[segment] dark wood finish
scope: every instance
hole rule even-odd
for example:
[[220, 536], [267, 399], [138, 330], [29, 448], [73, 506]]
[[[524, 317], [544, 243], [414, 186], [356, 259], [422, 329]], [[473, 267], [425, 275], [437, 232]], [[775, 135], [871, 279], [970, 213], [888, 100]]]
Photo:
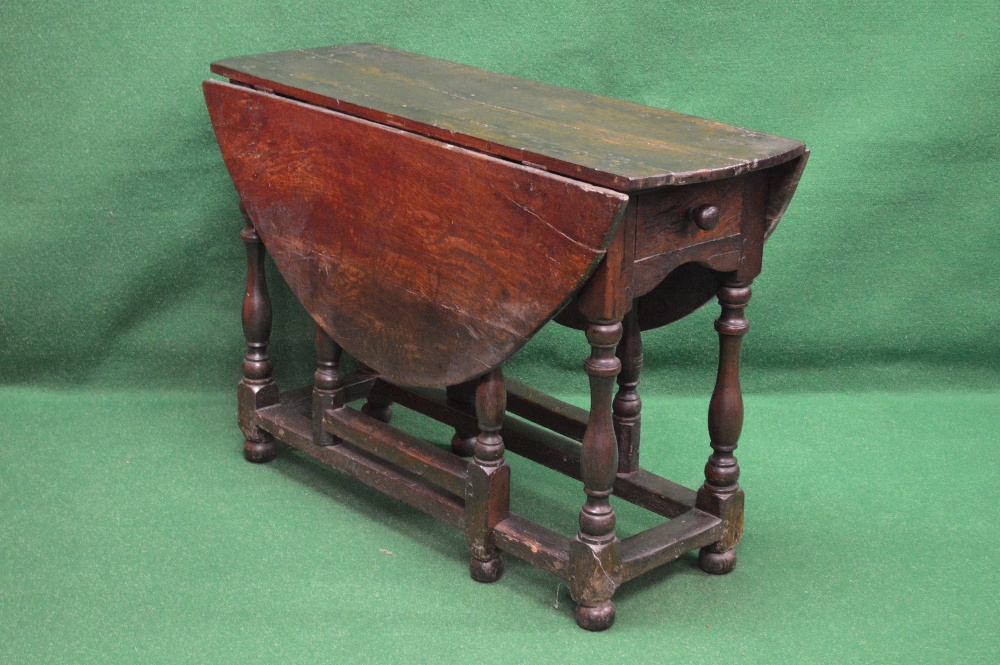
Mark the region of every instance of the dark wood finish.
[[[740, 280], [750, 281], [760, 272], [763, 244], [776, 227], [794, 192], [808, 157], [808, 150], [803, 155], [770, 170], [756, 172], [729, 180], [684, 187], [668, 187], [636, 194], [625, 216], [634, 215], [636, 224], [634, 262], [631, 268], [631, 293], [640, 303], [639, 326], [643, 330], [661, 327], [688, 315], [714, 298], [724, 274], [739, 271]], [[719, 222], [709, 231], [699, 228], [691, 218], [693, 211], [706, 205], [719, 208]], [[585, 328], [585, 319], [575, 308], [567, 307], [556, 316], [556, 322], [581, 330]]]
[[[743, 176], [722, 181], [677, 187], [664, 188], [639, 195], [637, 199], [636, 262], [683, 248], [694, 247], [710, 241], [739, 235], [743, 216], [743, 199], [749, 176]], [[702, 229], [691, 217], [695, 210], [706, 207], [715, 208], [717, 219], [711, 229]], [[750, 185], [760, 186], [758, 177]]]
[[304, 404], [308, 411], [308, 399], [298, 402], [285, 402], [263, 408], [257, 413], [261, 426], [284, 443], [333, 468], [387, 495], [402, 501], [438, 519], [459, 529], [465, 529], [465, 513], [462, 499], [426, 483], [417, 476], [343, 443], [330, 446], [318, 446], [313, 442], [311, 418], [300, 413]]
[[643, 469], [625, 475], [619, 475], [615, 482], [614, 495], [664, 517], [672, 518], [684, 513], [695, 505], [696, 495], [695, 491]]
[[587, 410], [569, 404], [519, 382], [507, 379], [507, 407], [510, 412], [572, 439], [582, 443], [590, 415]]
[[374, 44], [355, 44], [230, 58], [212, 64], [212, 71], [225, 77], [328, 108], [515, 161], [537, 165], [560, 174], [624, 192], [724, 178], [786, 162], [804, 152], [803, 143], [661, 109], [656, 109], [401, 51]]
[[710, 204], [703, 204], [688, 210], [687, 217], [699, 228], [704, 231], [713, 231], [718, 225], [721, 219], [719, 210], [717, 206]]
[[498, 548], [568, 581], [570, 573], [569, 562], [570, 540], [542, 526], [511, 513], [506, 519], [498, 523], [494, 528], [494, 540]]
[[453, 385], [478, 376], [507, 359], [552, 317], [598, 266], [628, 201], [625, 195], [277, 96], [219, 82], [205, 82], [205, 93], [226, 166], [274, 261], [296, 296], [348, 353], [388, 378], [410, 385]]
[[375, 381], [372, 386], [367, 396], [367, 400], [361, 411], [366, 415], [388, 425], [392, 418], [392, 400], [390, 395], [388, 386], [382, 381]]
[[351, 402], [366, 398], [369, 394], [376, 380], [376, 376], [366, 372], [354, 372], [346, 377], [344, 381], [345, 403]]
[[[752, 280], [762, 271], [763, 247], [789, 204], [809, 155], [802, 143], [370, 45], [351, 45], [231, 59], [212, 66], [233, 82], [206, 81], [204, 91], [220, 147], [245, 211], [248, 278], [243, 317], [247, 348], [238, 400], [248, 459], [263, 462], [275, 456], [276, 440], [465, 531], [472, 578], [491, 583], [502, 575], [504, 551], [567, 580], [582, 628], [604, 630], [615, 620], [614, 594], [619, 585], [700, 547], [700, 567], [715, 574], [732, 570], [742, 530], [743, 498], [735, 452], [743, 419], [738, 359]], [[723, 308], [715, 326], [720, 338], [719, 374], [708, 411], [712, 454], [697, 493], [640, 467], [642, 330], [667, 325], [717, 297]], [[591, 404], [585, 411], [503, 377], [502, 363], [551, 319], [586, 332]], [[312, 387], [279, 395], [267, 351], [272, 315], [263, 268], [265, 244], [282, 276], [316, 321], [316, 370]], [[510, 474], [506, 450], [582, 481], [585, 497], [576, 536], [570, 539], [510, 512]], [[417, 410], [454, 428], [450, 449], [408, 435], [390, 424], [394, 405]], [[619, 541], [611, 494], [668, 518], [666, 523]], [[344, 350], [357, 359], [362, 369], [344, 377], [338, 364]]]
[[617, 355], [621, 363], [621, 370], [617, 378], [619, 388], [613, 402], [613, 422], [619, 449], [618, 473], [623, 474], [633, 473], [639, 469], [639, 455], [641, 412], [641, 400], [637, 391], [643, 364], [642, 343], [637, 314], [637, 303], [635, 303], [623, 321], [623, 335], [617, 349]]
[[[458, 528], [464, 528], [464, 509], [455, 495], [438, 488], [417, 473], [411, 473], [338, 439], [333, 447], [317, 446], [312, 438], [310, 416], [311, 388], [281, 394], [281, 403], [263, 408], [257, 414], [264, 429], [288, 445], [307, 454], [315, 459], [440, 518]], [[622, 541], [623, 582], [674, 558], [672, 553], [690, 540], [699, 539], [713, 543], [721, 531], [721, 520], [693, 508], [696, 493], [645, 471], [640, 471], [628, 480], [630, 491], [621, 496], [631, 501], [642, 492], [650, 493], [645, 502], [635, 502], [648, 508], [666, 497], [680, 508], [659, 513], [669, 517], [682, 517]], [[569, 559], [570, 539], [515, 514], [509, 514], [507, 518], [495, 524], [493, 534], [496, 547], [541, 567], [566, 580], [570, 577]], [[397, 387], [396, 394], [424, 400], [424, 404], [445, 404], [444, 398], [426, 389], [415, 391]], [[522, 432], [517, 438], [524, 442], [524, 451], [530, 451], [547, 442], [544, 438], [533, 440], [529, 431], [536, 435], [544, 430], [522, 428]], [[422, 403], [399, 400], [400, 404], [416, 407]], [[677, 555], [699, 546], [693, 544], [677, 551]], [[406, 468], [412, 464], [400, 457]], [[579, 470], [578, 451], [575, 465]]]
[[705, 468], [705, 482], [697, 494], [696, 508], [722, 518], [723, 528], [719, 541], [700, 549], [699, 564], [704, 571], [715, 574], [729, 573], [736, 565], [735, 546], [741, 538], [743, 527], [744, 494], [738, 483], [740, 471], [734, 454], [743, 425], [744, 411], [739, 375], [739, 365], [742, 339], [750, 326], [743, 313], [751, 296], [750, 285], [731, 281], [721, 287], [718, 296], [723, 311], [713, 324], [719, 336], [720, 350], [717, 379], [709, 407], [708, 427], [713, 451]]
[[[657, 286], [637, 299], [639, 324], [641, 330], [654, 329], [673, 322], [695, 311], [714, 298], [723, 279], [720, 273], [700, 263], [689, 262], [681, 264], [669, 272]], [[736, 243], [728, 238], [717, 242], [722, 243], [725, 257], [735, 250]], [[737, 261], [732, 261], [726, 266], [735, 270]]]
[[636, 205], [632, 201], [624, 213], [622, 222], [608, 245], [606, 255], [590, 279], [579, 292], [576, 299], [576, 305], [586, 324], [581, 328], [586, 331], [592, 322], [620, 322], [632, 306], [633, 296], [633, 277], [637, 212]]
[[[769, 194], [769, 171], [760, 171], [724, 181], [644, 192], [638, 198], [635, 280], [635, 294], [642, 297], [662, 284], [667, 276], [680, 266], [695, 262], [720, 274], [744, 269], [751, 280], [759, 271], [759, 261], [745, 267], [746, 241], [750, 237], [763, 239], [764, 210]], [[699, 227], [692, 215], [706, 207], [718, 209], [718, 220], [709, 231]], [[665, 295], [668, 300], [691, 299], [692, 295], [672, 291]], [[709, 301], [715, 292], [700, 291], [699, 307]], [[661, 315], [662, 308], [650, 308], [653, 316]], [[655, 325], [643, 325], [647, 328], [665, 324], [657, 321]]]
[[581, 472], [586, 500], [579, 518], [580, 529], [570, 548], [570, 590], [575, 601], [577, 624], [589, 630], [603, 630], [611, 626], [615, 618], [615, 607], [611, 598], [622, 580], [621, 548], [615, 532], [616, 517], [610, 501], [618, 465], [618, 449], [612, 422], [612, 392], [621, 363], [614, 353], [622, 334], [622, 324], [618, 321], [592, 321], [586, 331], [592, 351], [584, 366], [590, 381], [591, 400], [590, 417], [581, 450]]
[[323, 423], [331, 433], [372, 455], [405, 469], [431, 484], [458, 496], [463, 495], [466, 482], [466, 465], [457, 457], [433, 445], [410, 436], [378, 420], [349, 407], [344, 407], [324, 413]]
[[623, 582], [630, 580], [674, 560], [686, 552], [715, 541], [722, 532], [722, 523], [719, 518], [696, 509], [693, 509], [661, 525], [647, 530], [623, 540], [621, 544], [622, 552]]
[[339, 369], [339, 365], [343, 349], [317, 324], [315, 331], [315, 345], [317, 368], [314, 374], [314, 387], [312, 393], [313, 438], [316, 445], [331, 445], [335, 442], [332, 436], [325, 429], [323, 423], [323, 415], [326, 411], [343, 406], [345, 402], [344, 381]]
[[246, 223], [241, 235], [247, 253], [247, 281], [242, 310], [242, 321], [247, 350], [242, 365], [243, 377], [238, 386], [238, 410], [240, 427], [245, 437], [244, 455], [250, 462], [263, 463], [275, 458], [276, 449], [271, 435], [259, 425], [257, 414], [258, 409], [272, 405], [278, 401], [279, 393], [278, 387], [273, 378], [273, 366], [267, 350], [272, 324], [272, 307], [266, 283], [264, 263], [265, 249], [246, 210], [240, 207]]
[[494, 582], [503, 574], [503, 562], [497, 549], [493, 531], [496, 525], [508, 517], [510, 500], [510, 469], [504, 458], [504, 442], [500, 432], [506, 408], [506, 393], [502, 370], [497, 367], [479, 379], [475, 399], [475, 408], [480, 432], [476, 441], [473, 459], [469, 462], [465, 489], [466, 511], [466, 538], [470, 556], [470, 574], [478, 582]]
[[[470, 411], [474, 409], [476, 390], [478, 383], [478, 378], [461, 384], [447, 387], [447, 397], [449, 404]], [[453, 453], [463, 457], [469, 457], [473, 456], [478, 435], [478, 427], [468, 426], [457, 426], [451, 442], [451, 449]]]
[[[506, 419], [504, 426], [504, 443], [505, 449], [578, 480], [581, 480], [581, 444], [567, 437], [565, 431], [559, 434], [518, 420]], [[618, 474], [614, 482], [614, 495], [664, 517], [673, 518], [688, 511], [695, 505], [696, 491], [641, 469], [631, 474]], [[394, 386], [390, 389], [392, 396], [397, 403], [454, 427], [466, 427], [476, 422], [475, 415], [447, 401], [440, 390]], [[585, 428], [589, 417], [584, 410], [584, 419], [572, 426]], [[569, 410], [576, 410], [573, 406], [559, 402]], [[547, 396], [548, 404], [559, 401]], [[547, 426], [544, 418], [534, 421]], [[516, 383], [508, 380], [508, 389]], [[545, 414], [545, 410], [537, 409], [536, 413]], [[512, 397], [509, 390], [508, 401]]]
[[811, 152], [806, 148], [802, 155], [771, 170], [769, 174], [769, 187], [767, 208], [765, 214], [767, 224], [764, 236], [765, 241], [770, 237], [783, 216], [796, 190]]

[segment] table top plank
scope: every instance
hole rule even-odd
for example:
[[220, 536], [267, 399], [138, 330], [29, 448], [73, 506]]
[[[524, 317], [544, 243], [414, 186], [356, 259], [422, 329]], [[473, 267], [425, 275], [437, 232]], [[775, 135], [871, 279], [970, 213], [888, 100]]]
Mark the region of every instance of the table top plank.
[[374, 44], [353, 44], [231, 58], [214, 63], [211, 71], [236, 81], [251, 84], [331, 109], [394, 126], [507, 159], [538, 166], [557, 173], [621, 191], [631, 191], [717, 179], [784, 163], [804, 153], [803, 143], [671, 111], [649, 107], [401, 51]]

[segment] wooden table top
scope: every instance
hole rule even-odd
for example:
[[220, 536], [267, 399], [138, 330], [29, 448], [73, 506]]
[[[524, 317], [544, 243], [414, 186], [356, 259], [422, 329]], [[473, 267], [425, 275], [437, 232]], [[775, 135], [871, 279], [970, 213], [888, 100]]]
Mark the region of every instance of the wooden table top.
[[337, 111], [382, 123], [594, 184], [625, 192], [712, 180], [781, 164], [804, 153], [804, 143], [662, 109], [657, 109], [405, 52], [374, 44], [354, 44], [231, 58], [212, 63], [213, 73]]

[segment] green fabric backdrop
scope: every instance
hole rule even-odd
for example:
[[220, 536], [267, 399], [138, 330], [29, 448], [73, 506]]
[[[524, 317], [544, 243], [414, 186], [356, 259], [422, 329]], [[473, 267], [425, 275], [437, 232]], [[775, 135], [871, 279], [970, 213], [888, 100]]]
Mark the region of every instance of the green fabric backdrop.
[[[1000, 660], [996, 573], [1000, 343], [998, 202], [1000, 194], [1000, 7], [995, 0], [615, 2], [436, 1], [0, 2], [0, 412], [8, 450], [0, 469], [0, 662], [252, 661], [380, 660], [380, 647], [396, 662], [480, 656], [487, 661], [595, 657], [637, 645], [649, 660], [781, 659], [831, 662]], [[686, 561], [623, 598], [620, 625], [605, 638], [578, 633], [565, 613], [548, 612], [556, 582], [520, 567], [492, 589], [465, 584], [461, 537], [389, 502], [367, 507], [370, 493], [298, 461], [260, 468], [239, 465], [232, 396], [243, 346], [238, 316], [245, 270], [236, 200], [212, 134], [199, 85], [211, 61], [228, 56], [364, 40], [800, 139], [813, 153], [793, 204], [769, 245], [748, 314], [754, 326], [745, 348], [748, 422], [742, 448], [750, 511], [741, 567], [729, 578], [705, 580]], [[693, 485], [704, 458], [704, 400], [713, 379], [715, 305], [646, 338], [645, 413], [696, 442], [687, 453], [644, 451], [648, 462], [684, 460]], [[577, 401], [584, 397], [582, 335], [550, 326], [512, 361], [509, 373]], [[306, 384], [311, 373], [311, 323], [275, 275], [274, 355], [283, 386]], [[312, 562], [361, 579], [338, 590], [308, 583]], [[568, 489], [560, 508], [570, 531], [580, 491]], [[119, 476], [131, 458], [148, 464], [139, 479]], [[692, 409], [690, 432], [671, 420], [681, 407]], [[246, 556], [256, 557], [279, 576], [256, 575]], [[184, 550], [164, 564], [150, 549], [178, 547]], [[379, 542], [412, 556], [379, 559]], [[479, 627], [500, 615], [497, 635]], [[375, 637], [381, 628], [410, 645]], [[344, 546], [363, 541], [367, 559]], [[208, 593], [228, 579], [223, 597]]]

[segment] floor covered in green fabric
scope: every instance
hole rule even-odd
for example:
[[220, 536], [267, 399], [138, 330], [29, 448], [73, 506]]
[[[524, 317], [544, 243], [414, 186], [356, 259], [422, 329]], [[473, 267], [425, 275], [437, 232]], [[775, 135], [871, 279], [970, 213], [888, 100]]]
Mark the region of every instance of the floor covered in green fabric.
[[[747, 498], [746, 534], [735, 573], [721, 578], [704, 575], [689, 556], [623, 587], [617, 595], [618, 623], [606, 634], [590, 634], [576, 628], [567, 591], [555, 578], [510, 558], [502, 581], [488, 587], [468, 579], [463, 534], [286, 450], [273, 464], [258, 467], [242, 461], [232, 393], [61, 391], [5, 387], [0, 396], [7, 409], [5, 454], [0, 459], [0, 663], [192, 662], [272, 663], [361, 662], [596, 662], [630, 653], [629, 662], [699, 663], [721, 657], [738, 662], [998, 662], [996, 502], [1000, 499], [995, 429], [1000, 405], [999, 392], [750, 394], [740, 453]], [[696, 486], [706, 454], [703, 398], [654, 395], [645, 400], [643, 465], [685, 484]], [[583, 495], [576, 483], [512, 455], [514, 509], [569, 535]], [[446, 442], [448, 430], [403, 410], [396, 421], [425, 437]], [[650, 515], [618, 501], [620, 532], [626, 535], [655, 522]]]

